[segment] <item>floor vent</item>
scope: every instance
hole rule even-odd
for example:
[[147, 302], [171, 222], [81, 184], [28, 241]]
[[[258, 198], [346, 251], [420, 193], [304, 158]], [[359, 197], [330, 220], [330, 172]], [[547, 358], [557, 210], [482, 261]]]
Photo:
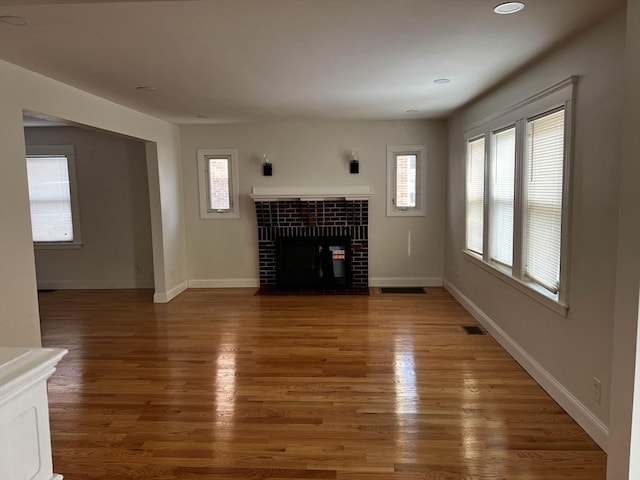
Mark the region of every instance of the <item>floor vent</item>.
[[422, 287], [381, 287], [379, 291], [383, 294], [426, 294], [426, 290]]
[[479, 328], [480, 327], [475, 326], [462, 326], [463, 329], [467, 335], [483, 335], [486, 333]]

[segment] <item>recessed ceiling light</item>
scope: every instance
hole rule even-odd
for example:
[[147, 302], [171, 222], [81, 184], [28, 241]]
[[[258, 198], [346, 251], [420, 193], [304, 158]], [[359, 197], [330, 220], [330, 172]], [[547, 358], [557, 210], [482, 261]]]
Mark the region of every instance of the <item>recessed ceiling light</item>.
[[418, 113], [418, 110], [412, 109], [408, 110], [406, 110], [406, 113]]
[[29, 23], [27, 19], [22, 17], [16, 16], [7, 15], [5, 16], [0, 16], [0, 22], [10, 25], [15, 26], [25, 26]]
[[507, 2], [498, 5], [494, 8], [494, 12], [501, 15], [512, 14], [521, 11], [525, 7], [524, 3], [520, 2]]
[[155, 87], [145, 86], [140, 86], [136, 87], [137, 92], [138, 91], [145, 92], [155, 92], [156, 90], [156, 88]]
[[451, 82], [452, 81], [448, 78], [440, 78], [433, 80], [433, 83], [440, 84], [446, 84]]

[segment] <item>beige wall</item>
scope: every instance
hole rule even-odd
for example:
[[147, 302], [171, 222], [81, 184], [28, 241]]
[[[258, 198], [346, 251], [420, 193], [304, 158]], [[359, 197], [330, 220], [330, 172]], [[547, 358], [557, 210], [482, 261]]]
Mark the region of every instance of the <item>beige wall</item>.
[[0, 309], [0, 346], [36, 346], [40, 344], [39, 319], [36, 291], [35, 265], [31, 233], [25, 160], [25, 144], [22, 116], [23, 109], [39, 112], [86, 125], [128, 135], [147, 141], [147, 150], [154, 261], [156, 299], [160, 301], [168, 299], [186, 286], [186, 263], [183, 214], [182, 175], [179, 159], [180, 138], [178, 128], [166, 122], [116, 104], [9, 63], [0, 60]]
[[80, 211], [80, 222], [82, 245], [81, 249], [36, 249], [35, 253], [38, 288], [153, 288], [153, 270], [149, 194], [145, 147], [144, 142], [104, 132], [73, 127], [36, 127], [25, 129], [26, 145], [70, 145], [74, 147]]
[[[446, 127], [443, 121], [303, 121], [299, 122], [265, 123], [221, 126], [181, 126], [188, 251], [189, 278], [208, 285], [250, 285], [258, 283], [258, 268], [255, 208], [249, 196], [252, 186], [297, 186], [372, 185], [374, 194], [370, 201], [370, 276], [373, 282], [422, 285], [426, 282], [441, 282], [443, 274], [445, 181], [446, 177]], [[237, 148], [239, 156], [241, 218], [237, 220], [203, 220], [199, 218], [196, 150], [201, 148]], [[385, 211], [386, 181], [386, 145], [425, 144], [427, 148], [427, 217], [387, 217]], [[359, 151], [360, 175], [349, 175], [347, 158], [351, 150]], [[260, 158], [264, 152], [272, 159], [274, 172], [272, 178], [261, 175]], [[411, 256], [408, 247], [409, 230], [411, 238]]]
[[[530, 359], [565, 406], [602, 443], [606, 443], [610, 404], [612, 339], [615, 294], [619, 172], [621, 159], [621, 134], [625, 16], [619, 13], [534, 65], [490, 95], [453, 116], [449, 125], [449, 181], [447, 221], [445, 278], [514, 341], [511, 349]], [[463, 134], [465, 128], [572, 75], [579, 75], [576, 109], [572, 207], [571, 212], [569, 311], [566, 319], [463, 258], [461, 251], [464, 247], [465, 149]], [[602, 381], [602, 402], [598, 404], [591, 399], [593, 376]]]

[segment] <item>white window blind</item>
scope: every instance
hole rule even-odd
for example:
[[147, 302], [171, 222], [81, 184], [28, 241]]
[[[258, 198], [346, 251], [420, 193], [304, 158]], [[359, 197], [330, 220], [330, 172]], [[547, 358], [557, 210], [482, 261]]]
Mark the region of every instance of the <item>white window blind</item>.
[[418, 177], [417, 170], [417, 154], [402, 154], [396, 156], [395, 183], [395, 205], [399, 208], [415, 208], [417, 205], [417, 181]]
[[62, 155], [53, 155], [49, 156], [31, 156], [27, 158], [27, 169], [33, 238], [33, 242], [70, 242], [74, 241], [71, 198], [68, 161], [67, 157]]
[[483, 251], [483, 233], [484, 211], [484, 180], [485, 158], [485, 139], [483, 137], [468, 142], [467, 149], [467, 164], [466, 233], [467, 249], [476, 253], [482, 255]]
[[230, 210], [232, 205], [230, 165], [230, 158], [224, 157], [222, 158], [208, 158], [209, 198], [210, 211], [222, 212]]
[[553, 293], [558, 293], [560, 279], [561, 235], [563, 182], [565, 113], [563, 109], [528, 121], [528, 140], [526, 170], [527, 179], [526, 190], [525, 233], [525, 275]]
[[497, 133], [493, 135], [492, 166], [492, 180], [489, 212], [490, 222], [489, 245], [490, 259], [511, 268], [513, 261], [513, 236], [514, 202], [515, 156], [516, 132], [515, 126]]

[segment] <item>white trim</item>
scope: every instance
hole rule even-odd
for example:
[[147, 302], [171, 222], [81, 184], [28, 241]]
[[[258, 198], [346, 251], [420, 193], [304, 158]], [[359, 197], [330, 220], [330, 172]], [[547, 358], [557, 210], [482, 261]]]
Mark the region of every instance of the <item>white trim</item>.
[[302, 201], [322, 201], [322, 200], [339, 198], [347, 200], [367, 200], [373, 193], [372, 186], [366, 185], [357, 185], [355, 186], [285, 186], [263, 187], [253, 187], [250, 197], [255, 201], [272, 201], [298, 199]]
[[545, 98], [569, 86], [573, 87], [577, 84], [579, 77], [577, 76], [571, 76], [531, 96], [510, 106], [504, 110], [486, 117], [479, 121], [469, 125], [463, 128], [464, 131], [469, 131], [483, 126], [519, 110], [529, 105]]
[[74, 242], [34, 242], [34, 250], [54, 250], [77, 249], [81, 249], [84, 243]]
[[63, 480], [63, 476], [59, 474], [55, 474], [55, 472], [51, 478], [51, 480]]
[[62, 290], [85, 289], [146, 289], [153, 288], [153, 279], [146, 281], [135, 281], [129, 280], [117, 281], [119, 280], [111, 281], [74, 280], [40, 281], [37, 282], [37, 288], [47, 290]]
[[493, 275], [499, 279], [512, 286], [556, 313], [566, 318], [568, 314], [569, 306], [551, 297], [551, 293], [533, 283], [527, 283], [511, 275], [510, 273], [502, 271], [497, 265], [487, 262], [468, 250], [462, 250], [463, 258], [478, 266], [487, 272]]
[[563, 385], [545, 369], [512, 338], [475, 304], [445, 278], [444, 287], [487, 331], [534, 379], [591, 437], [603, 450], [607, 452], [609, 433], [608, 427], [600, 420]]
[[231, 278], [227, 279], [188, 279], [188, 288], [255, 288], [259, 287], [259, 278]]
[[188, 281], [184, 281], [169, 290], [165, 293], [159, 292], [154, 293], [153, 299], [154, 303], [167, 303], [180, 294], [185, 291], [188, 287]]
[[[386, 216], [426, 216], [426, 196], [427, 154], [425, 145], [387, 145], [387, 177]], [[396, 156], [400, 154], [416, 154], [416, 171], [417, 175], [416, 184], [416, 194], [417, 198], [416, 207], [413, 208], [401, 209], [395, 206], [395, 196]]]
[[371, 277], [369, 280], [369, 286], [372, 287], [443, 287], [443, 277]]
[[[239, 187], [239, 174], [238, 153], [237, 149], [197, 149], [198, 170], [199, 202], [200, 219], [240, 219]], [[231, 177], [231, 208], [229, 211], [217, 212], [209, 210], [209, 197], [207, 171], [208, 173], [207, 158], [214, 156], [225, 157], [229, 158], [229, 165]]]

